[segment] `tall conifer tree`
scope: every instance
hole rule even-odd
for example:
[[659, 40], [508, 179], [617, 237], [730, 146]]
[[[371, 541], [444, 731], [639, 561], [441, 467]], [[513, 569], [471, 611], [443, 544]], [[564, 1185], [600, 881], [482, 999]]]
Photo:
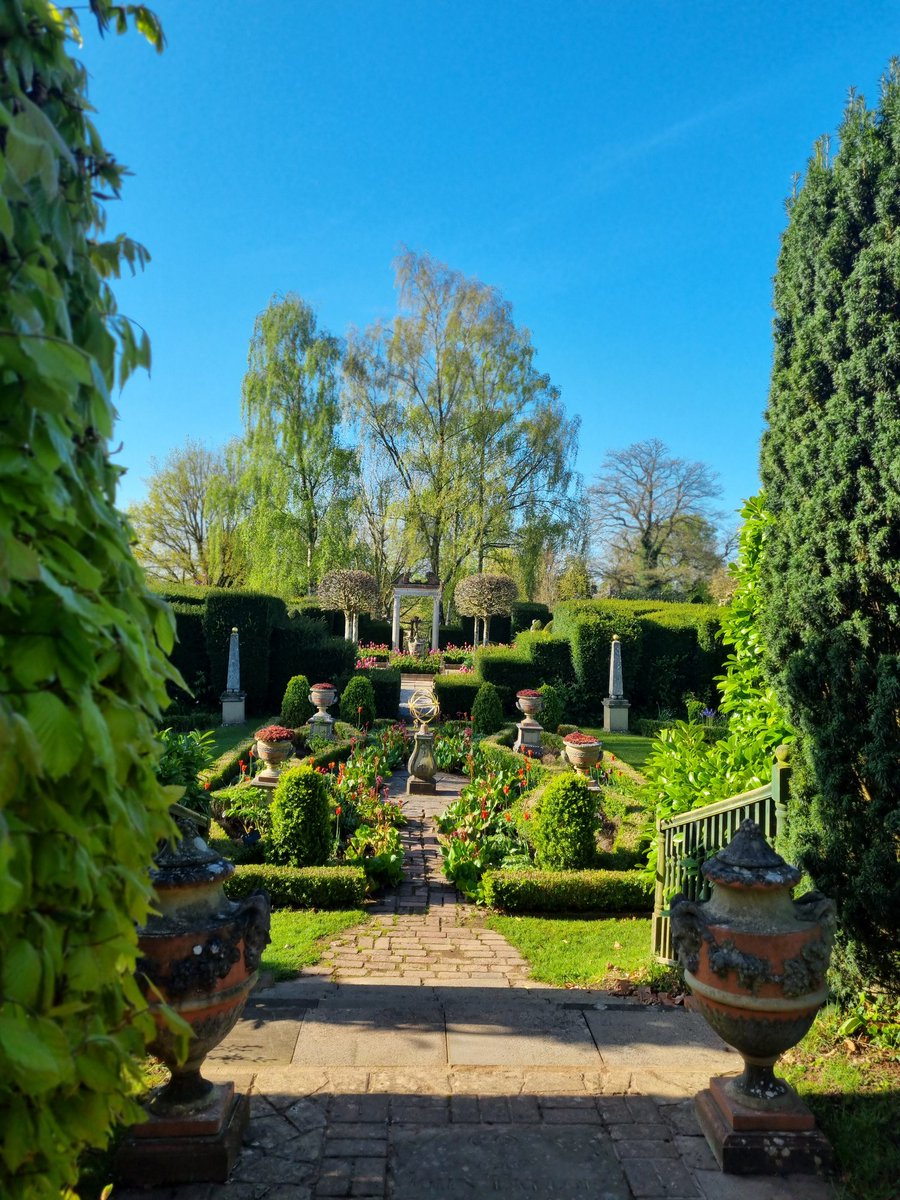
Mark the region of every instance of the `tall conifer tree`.
[[900, 984], [897, 932], [900, 909], [900, 381], [900, 67], [895, 63], [884, 81], [879, 108], [870, 111], [862, 98], [851, 94], [840, 130], [840, 149], [832, 156], [827, 138], [817, 142], [802, 186], [790, 201], [775, 283], [775, 353], [761, 473], [774, 519], [765, 561], [763, 625], [771, 671], [798, 735], [790, 829], [792, 852], [822, 890], [838, 899], [842, 933], [836, 962], [845, 989], [869, 982]]

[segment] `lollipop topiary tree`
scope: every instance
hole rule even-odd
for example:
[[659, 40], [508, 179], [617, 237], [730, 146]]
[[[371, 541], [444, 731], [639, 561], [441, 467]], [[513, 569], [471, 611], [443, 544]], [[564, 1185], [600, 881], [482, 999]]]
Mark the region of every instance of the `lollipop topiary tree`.
[[358, 619], [360, 613], [376, 610], [380, 602], [380, 597], [377, 582], [371, 574], [365, 571], [341, 569], [329, 572], [324, 576], [317, 589], [317, 597], [322, 608], [327, 610], [342, 611], [345, 619], [345, 639], [358, 642]]
[[477, 646], [479, 641], [478, 630], [478, 621], [482, 623], [482, 644], [487, 644], [491, 616], [510, 612], [518, 594], [517, 585], [511, 577], [501, 574], [480, 573], [467, 577], [457, 584], [454, 595], [456, 607], [462, 615], [474, 617], [476, 622], [474, 639]]

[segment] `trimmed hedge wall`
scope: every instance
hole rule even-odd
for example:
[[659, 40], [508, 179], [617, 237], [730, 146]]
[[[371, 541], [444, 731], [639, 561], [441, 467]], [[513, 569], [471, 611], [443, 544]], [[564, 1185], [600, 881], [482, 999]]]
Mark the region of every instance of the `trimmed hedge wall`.
[[394, 720], [398, 719], [401, 690], [401, 672], [393, 669], [375, 668], [366, 668], [355, 672], [355, 676], [362, 676], [371, 682], [374, 692], [377, 717]]
[[518, 633], [525, 631], [530, 631], [532, 622], [538, 619], [544, 626], [551, 618], [551, 611], [549, 607], [541, 603], [523, 602], [517, 602], [512, 605], [511, 614], [511, 634], [514, 639]]
[[570, 641], [566, 638], [555, 634], [528, 631], [519, 634], [516, 639], [514, 649], [529, 658], [540, 683], [548, 683], [559, 679], [565, 682], [573, 682], [575, 678]]
[[[214, 694], [220, 694], [225, 688], [227, 680], [227, 664], [231, 630], [235, 626], [239, 630], [241, 686], [246, 693], [246, 706], [248, 713], [259, 713], [271, 707], [269, 684], [269, 655], [272, 630], [276, 619], [287, 620], [284, 602], [278, 598], [264, 593], [239, 591], [228, 589], [211, 589], [207, 594], [203, 617], [204, 630], [211, 673], [211, 684]], [[280, 690], [275, 708], [279, 708], [285, 685]]]
[[356, 659], [356, 644], [328, 634], [324, 626], [318, 635], [310, 623], [308, 610], [302, 618], [293, 622], [286, 621], [272, 628], [270, 643], [270, 663], [269, 708], [273, 711], [279, 710], [287, 683], [295, 674], [304, 674], [311, 684], [327, 680], [340, 686], [353, 672]]
[[516, 691], [527, 688], [536, 688], [540, 681], [536, 678], [534, 665], [526, 655], [514, 648], [490, 647], [476, 652], [474, 663], [476, 672], [484, 682], [491, 682], [498, 690], [506, 711], [514, 711]]
[[486, 872], [483, 877], [485, 902], [491, 907], [510, 912], [646, 912], [652, 910], [653, 888], [637, 871], [586, 870], [582, 871], [545, 871], [529, 870], [494, 870]]
[[474, 673], [455, 673], [437, 675], [434, 679], [434, 690], [444, 719], [455, 719], [459, 713], [471, 714], [477, 693], [482, 681]]
[[444, 650], [448, 645], [461, 646], [467, 643], [466, 642], [462, 625], [441, 625], [439, 628], [439, 649]]
[[390, 647], [392, 632], [392, 627], [389, 621], [371, 617], [366, 614], [360, 614], [358, 632], [359, 642], [366, 643], [386, 644]]
[[614, 634], [618, 634], [622, 647], [625, 694], [632, 703], [635, 716], [656, 717], [660, 706], [680, 711], [684, 693], [691, 692], [702, 700], [713, 701], [715, 677], [723, 671], [725, 650], [719, 639], [721, 610], [715, 606], [669, 603], [662, 601], [593, 601], [565, 601], [555, 607], [553, 622], [554, 634], [569, 639], [576, 679], [583, 689], [586, 704], [599, 714], [608, 681], [610, 645]]
[[235, 867], [235, 873], [224, 885], [225, 894], [232, 900], [242, 899], [259, 890], [267, 892], [273, 909], [284, 908], [350, 909], [362, 906], [365, 898], [366, 878], [362, 868], [346, 866], [326, 866], [299, 868], [286, 866], [241, 864]]
[[[500, 614], [491, 616], [489, 634], [491, 643], [506, 644], [512, 641], [511, 626], [511, 618], [507, 615]], [[459, 619], [463, 635], [462, 642], [469, 644], [474, 644], [474, 617], [461, 615]]]
[[[671, 720], [655, 720], [647, 718], [639, 718], [634, 724], [633, 732], [643, 737], [654, 737], [663, 730], [671, 728], [675, 722]], [[702, 726], [704, 741], [708, 743], [714, 743], [729, 736], [729, 728], [725, 725]]]
[[[171, 604], [176, 624], [176, 640], [170, 658], [193, 694], [193, 702], [209, 706], [215, 695], [211, 684], [210, 667], [207, 651], [203, 617], [204, 609], [203, 604], [178, 601]], [[182, 703], [191, 703], [190, 698], [181, 690], [170, 684], [168, 689], [171, 695]]]

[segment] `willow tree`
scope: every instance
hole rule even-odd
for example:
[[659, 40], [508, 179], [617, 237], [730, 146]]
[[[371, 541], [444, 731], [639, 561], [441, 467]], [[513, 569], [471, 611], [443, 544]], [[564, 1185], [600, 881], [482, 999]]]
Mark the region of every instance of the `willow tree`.
[[373, 440], [391, 464], [405, 533], [407, 561], [426, 564], [446, 589], [470, 557], [480, 571], [493, 544], [509, 542], [525, 515], [562, 512], [575, 482], [570, 465], [575, 457], [578, 421], [566, 416], [550, 378], [534, 369], [535, 352], [528, 331], [514, 324], [511, 307], [499, 292], [428, 257], [407, 251], [396, 262], [400, 310], [395, 318], [349, 337], [345, 365], [347, 401], [362, 436]]
[[247, 585], [285, 592], [312, 592], [323, 570], [342, 554], [340, 548], [349, 527], [348, 501], [355, 470], [355, 453], [341, 444], [338, 380], [342, 352], [338, 339], [318, 328], [316, 316], [310, 305], [293, 293], [274, 297], [265, 311], [256, 317], [242, 389], [244, 436], [241, 489], [248, 515], [242, 529], [249, 562]]
[[[0, 723], [0, 1192], [5, 1200], [55, 1200], [76, 1181], [81, 1151], [104, 1144], [113, 1126], [141, 1113], [132, 1098], [152, 1021], [135, 980], [136, 923], [145, 920], [153, 897], [148, 870], [158, 839], [175, 831], [166, 811], [170, 798], [155, 779], [155, 720], [164, 701], [173, 633], [170, 612], [150, 594], [129, 546], [132, 534], [114, 504], [118, 470], [108, 456], [114, 421], [113, 391], [135, 367], [149, 362], [149, 346], [117, 312], [109, 278], [147, 258], [142, 249], [124, 236], [105, 239], [101, 196], [117, 195], [124, 169], [105, 149], [89, 114], [86, 71], [68, 53], [77, 39], [76, 17], [42, 0], [7, 0], [0, 8]], [[160, 27], [144, 7], [90, 0], [101, 25], [135, 23], [161, 46]]]
[[897, 922], [900, 902], [900, 458], [900, 72], [895, 63], [884, 82], [879, 107], [871, 111], [860, 96], [851, 95], [840, 130], [840, 150], [832, 156], [827, 138], [816, 144], [803, 182], [790, 201], [775, 283], [775, 354], [761, 465], [773, 521], [765, 554], [763, 633], [774, 680], [798, 734], [789, 828], [794, 854], [820, 888], [837, 899], [842, 932], [838, 960], [844, 986], [855, 989], [863, 979], [900, 986]]

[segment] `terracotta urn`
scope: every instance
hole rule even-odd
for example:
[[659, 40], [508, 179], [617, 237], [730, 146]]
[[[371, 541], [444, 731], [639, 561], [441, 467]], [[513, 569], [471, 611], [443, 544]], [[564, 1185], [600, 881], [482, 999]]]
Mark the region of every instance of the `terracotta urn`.
[[[262, 892], [235, 903], [224, 895], [222, 884], [234, 873], [234, 867], [208, 846], [199, 833], [196, 814], [175, 805], [172, 811], [183, 837], [176, 843], [164, 843], [155, 857], [151, 875], [156, 891], [158, 912], [139, 931], [137, 977], [156, 1021], [157, 1035], [149, 1050], [169, 1067], [172, 1079], [149, 1103], [150, 1117], [182, 1119], [214, 1102], [214, 1086], [202, 1078], [201, 1069], [205, 1057], [234, 1027], [256, 982], [262, 952], [269, 939], [269, 901]], [[178, 1063], [179, 1037], [167, 1024], [161, 1000], [190, 1025], [191, 1035], [186, 1062]]]
[[520, 711], [528, 718], [535, 718], [542, 710], [544, 702], [544, 697], [539, 693], [518, 692], [516, 703]]
[[587, 777], [591, 769], [597, 765], [602, 752], [602, 743], [598, 741], [578, 743], [572, 743], [564, 740], [564, 748], [567, 759], [578, 774]]
[[695, 902], [676, 895], [670, 907], [674, 946], [693, 997], [693, 1003], [723, 1040], [737, 1049], [745, 1062], [742, 1076], [719, 1083], [723, 1104], [768, 1111], [796, 1108], [797, 1100], [789, 1085], [774, 1075], [773, 1067], [779, 1056], [802, 1039], [828, 994], [825, 978], [831, 952], [835, 923], [835, 904], [817, 892], [808, 892], [795, 901], [790, 894], [802, 875], [769, 846], [757, 823], [745, 819], [727, 847], [703, 864], [702, 872], [713, 888], [707, 902]]

